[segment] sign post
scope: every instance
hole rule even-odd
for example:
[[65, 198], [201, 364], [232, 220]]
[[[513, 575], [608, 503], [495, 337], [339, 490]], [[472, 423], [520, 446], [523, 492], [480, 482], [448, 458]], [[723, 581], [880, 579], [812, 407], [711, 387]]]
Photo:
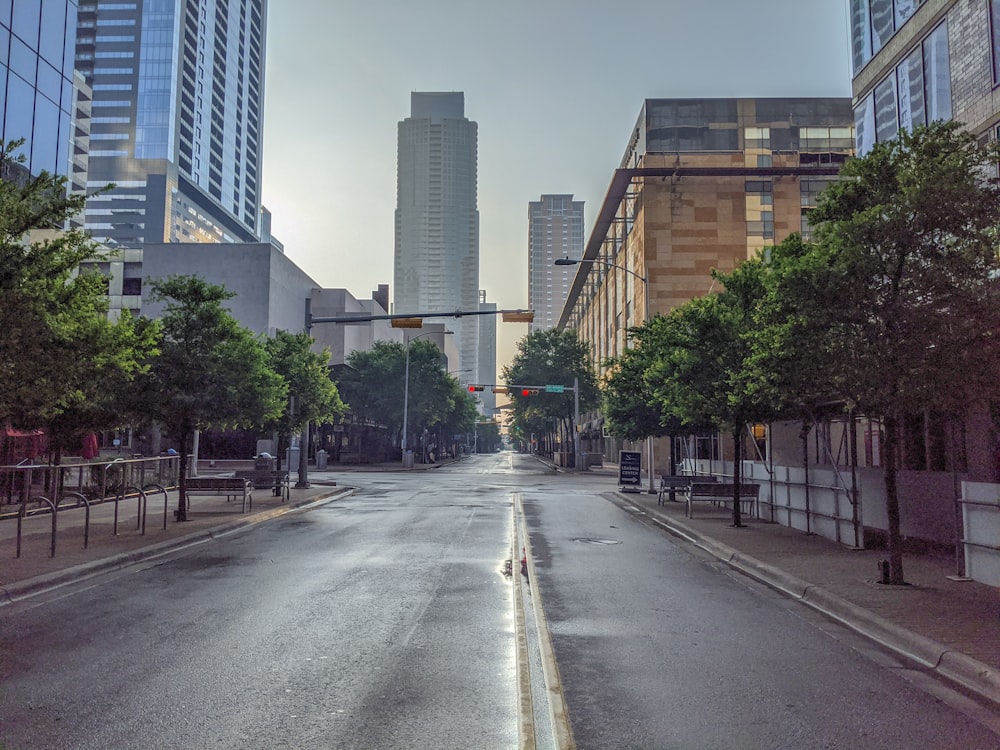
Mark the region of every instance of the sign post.
[[619, 487], [624, 491], [632, 491], [641, 492], [640, 486], [641, 482], [641, 452], [624, 450], [619, 452]]

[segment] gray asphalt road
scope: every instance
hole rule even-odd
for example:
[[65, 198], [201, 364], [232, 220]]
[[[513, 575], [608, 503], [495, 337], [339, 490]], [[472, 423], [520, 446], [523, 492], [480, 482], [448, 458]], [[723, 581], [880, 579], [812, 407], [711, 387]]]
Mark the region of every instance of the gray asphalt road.
[[526, 456], [479, 456], [431, 473], [349, 475], [359, 492], [351, 498], [279, 519], [171, 559], [90, 582], [78, 589], [5, 607], [0, 615], [0, 744], [7, 750], [34, 748], [512, 748], [518, 740], [511, 587], [499, 571], [510, 552], [511, 494], [521, 492], [535, 561], [536, 580], [553, 638], [575, 738], [580, 748], [996, 748], [999, 738], [942, 699], [917, 674], [843, 630], [692, 550], [615, 503], [611, 478], [557, 474]]
[[504, 748], [516, 746], [516, 689], [514, 675], [510, 584], [501, 573], [502, 561], [509, 556], [510, 496], [504, 485], [487, 482], [480, 474], [497, 469], [504, 478], [509, 463], [492, 457], [466, 462], [456, 471], [398, 475], [356, 475], [361, 488], [354, 497], [256, 527], [255, 531], [198, 548], [191, 554], [101, 581], [63, 598], [4, 609], [0, 630], [0, 743], [6, 748], [394, 748]]
[[561, 674], [574, 735], [579, 748], [732, 748], [751, 749], [866, 748], [998, 748], [1000, 738], [972, 719], [913, 685], [923, 678], [844, 630], [728, 570], [724, 565], [675, 540], [609, 500], [594, 494], [592, 482], [578, 485], [569, 475], [563, 488], [525, 494], [524, 501], [537, 576]]

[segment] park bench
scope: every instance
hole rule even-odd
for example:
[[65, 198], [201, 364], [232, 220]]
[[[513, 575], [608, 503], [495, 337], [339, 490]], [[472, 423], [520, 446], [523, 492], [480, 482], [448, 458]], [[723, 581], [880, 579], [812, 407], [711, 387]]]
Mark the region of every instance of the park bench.
[[252, 497], [253, 485], [249, 480], [236, 477], [197, 477], [186, 479], [186, 497], [188, 508], [190, 510], [190, 499], [193, 495], [206, 496], [204, 495], [227, 496], [227, 502], [237, 499], [242, 500], [241, 512], [245, 513], [252, 509]]
[[[699, 501], [709, 501], [717, 505], [727, 506], [733, 501], [735, 485], [730, 482], [704, 482], [699, 480], [691, 483], [686, 492], [686, 516], [690, 518], [693, 512], [693, 503]], [[750, 515], [754, 515], [759, 496], [760, 484], [742, 483], [739, 486], [739, 503], [747, 505], [747, 511]]]
[[290, 481], [289, 472], [284, 470], [247, 470], [233, 472], [236, 478], [248, 480], [252, 483], [253, 489], [264, 490], [272, 490], [273, 496], [282, 496], [282, 503], [290, 499]]
[[661, 476], [657, 500], [658, 505], [664, 505], [667, 499], [673, 500], [676, 493], [686, 494], [692, 482], [700, 482], [704, 483], [715, 482], [716, 478], [712, 476], [670, 475]]

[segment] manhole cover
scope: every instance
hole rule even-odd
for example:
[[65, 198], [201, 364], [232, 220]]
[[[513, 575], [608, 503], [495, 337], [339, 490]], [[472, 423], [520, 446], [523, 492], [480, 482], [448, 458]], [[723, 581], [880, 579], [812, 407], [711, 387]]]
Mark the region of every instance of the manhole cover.
[[611, 539], [587, 538], [578, 538], [573, 541], [586, 544], [601, 545], [607, 546], [612, 545], [616, 545], [621, 543], [620, 541]]

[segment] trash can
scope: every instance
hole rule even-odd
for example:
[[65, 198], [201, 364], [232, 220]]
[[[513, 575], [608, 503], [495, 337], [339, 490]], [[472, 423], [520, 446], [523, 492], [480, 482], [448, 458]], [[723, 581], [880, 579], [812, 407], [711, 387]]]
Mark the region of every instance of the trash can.
[[414, 452], [411, 450], [407, 450], [403, 455], [403, 468], [413, 468], [414, 464]]
[[324, 450], [321, 449], [316, 452], [316, 470], [326, 470], [328, 461], [328, 453]]
[[254, 468], [255, 472], [272, 472], [276, 470], [276, 458], [267, 453], [260, 453], [255, 459], [255, 464]]

